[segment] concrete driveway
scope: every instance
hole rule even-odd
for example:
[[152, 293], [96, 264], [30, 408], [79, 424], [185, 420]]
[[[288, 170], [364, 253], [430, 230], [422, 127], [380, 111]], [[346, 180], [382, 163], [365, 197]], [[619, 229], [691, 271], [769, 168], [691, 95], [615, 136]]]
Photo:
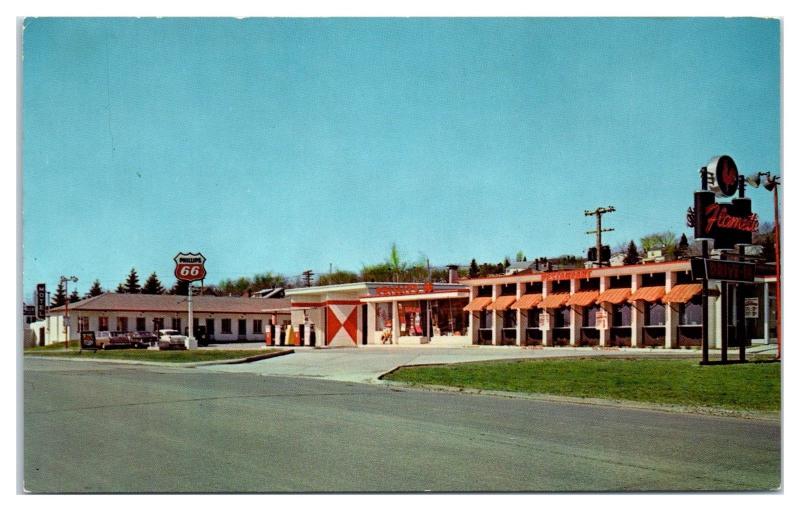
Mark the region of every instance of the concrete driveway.
[[558, 348], [541, 348], [535, 349], [510, 346], [479, 346], [459, 347], [395, 346], [366, 346], [355, 348], [320, 349], [306, 348], [295, 348], [295, 354], [244, 364], [212, 366], [206, 366], [208, 370], [239, 373], [243, 372], [274, 376], [307, 377], [349, 382], [374, 383], [382, 375], [400, 366], [451, 363], [490, 360], [578, 356], [608, 356], [612, 355], [663, 356], [671, 357], [682, 356], [698, 357], [698, 351], [678, 350], [628, 349]]

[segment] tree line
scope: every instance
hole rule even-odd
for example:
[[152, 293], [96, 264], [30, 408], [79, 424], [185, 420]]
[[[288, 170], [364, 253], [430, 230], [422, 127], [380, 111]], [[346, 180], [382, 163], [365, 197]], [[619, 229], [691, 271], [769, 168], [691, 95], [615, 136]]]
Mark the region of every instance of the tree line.
[[[448, 267], [431, 267], [425, 257], [421, 255], [416, 261], [409, 261], [402, 256], [397, 245], [393, 243], [385, 260], [374, 264], [363, 264], [359, 271], [336, 269], [318, 276], [314, 285], [328, 285], [361, 282], [447, 282], [449, 277]], [[638, 247], [634, 240], [616, 245], [611, 253], [624, 254], [623, 264], [638, 264], [650, 251], [659, 250], [666, 261], [700, 255], [698, 246], [684, 234], [679, 237], [670, 230], [641, 236]], [[249, 296], [262, 289], [302, 287], [306, 284], [300, 276], [291, 278], [278, 273], [266, 272], [247, 277], [221, 280], [218, 284], [202, 285], [197, 294], [217, 296]], [[134, 294], [158, 294], [187, 295], [189, 283], [177, 280], [169, 289], [163, 285], [155, 272], [151, 273], [144, 283], [140, 284], [136, 269], [132, 268], [124, 281], [117, 286], [115, 293]], [[510, 257], [506, 257], [498, 263], [479, 263], [473, 258], [467, 268], [458, 267], [459, 277], [477, 278], [505, 273], [511, 265]], [[51, 306], [62, 306], [68, 301], [72, 303], [105, 293], [97, 278], [87, 293], [81, 296], [75, 288], [68, 297], [63, 283], [59, 282], [51, 301]], [[763, 247], [762, 256], [765, 262], [775, 262], [773, 225], [766, 221], [753, 236], [753, 244]], [[541, 269], [548, 267], [571, 268], [582, 267], [588, 259], [568, 254], [555, 257], [537, 257], [530, 264], [538, 264]], [[517, 251], [514, 262], [527, 262], [527, 257], [523, 251]]]

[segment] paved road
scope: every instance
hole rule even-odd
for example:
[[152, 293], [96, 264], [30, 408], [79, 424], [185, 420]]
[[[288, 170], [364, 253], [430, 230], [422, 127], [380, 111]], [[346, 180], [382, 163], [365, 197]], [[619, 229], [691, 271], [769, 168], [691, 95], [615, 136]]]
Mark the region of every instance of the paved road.
[[31, 492], [198, 492], [435, 491], [723, 490], [776, 488], [780, 483], [780, 425], [774, 422], [711, 417], [474, 395], [391, 389], [384, 386], [185, 369], [27, 359], [24, 376], [24, 485]]
[[436, 347], [430, 346], [393, 346], [392, 345], [329, 349], [296, 348], [293, 354], [247, 364], [213, 366], [210, 370], [233, 373], [246, 372], [264, 375], [308, 377], [350, 382], [373, 383], [382, 375], [402, 365], [440, 364], [489, 360], [583, 356], [619, 356], [629, 354], [654, 357], [698, 357], [699, 353], [695, 351], [681, 350], [622, 349], [606, 350], [587, 348], [545, 348], [535, 349], [505, 346]]

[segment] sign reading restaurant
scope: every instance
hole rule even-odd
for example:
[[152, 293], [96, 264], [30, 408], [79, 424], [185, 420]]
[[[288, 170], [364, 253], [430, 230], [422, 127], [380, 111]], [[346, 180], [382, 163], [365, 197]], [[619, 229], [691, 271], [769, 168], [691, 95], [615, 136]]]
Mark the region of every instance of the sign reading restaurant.
[[551, 281], [575, 279], [579, 279], [590, 278], [592, 274], [592, 269], [580, 269], [578, 270], [562, 271], [548, 272], [542, 273], [542, 281]]
[[427, 282], [422, 285], [416, 284], [407, 284], [377, 287], [375, 291], [375, 296], [387, 296], [410, 295], [423, 294], [433, 292], [433, 283]]

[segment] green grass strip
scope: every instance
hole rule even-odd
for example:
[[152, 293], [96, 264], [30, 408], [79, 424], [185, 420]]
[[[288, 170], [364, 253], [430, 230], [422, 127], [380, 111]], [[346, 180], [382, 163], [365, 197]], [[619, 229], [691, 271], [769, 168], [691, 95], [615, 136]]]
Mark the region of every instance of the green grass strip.
[[390, 380], [421, 384], [578, 397], [615, 399], [664, 404], [717, 407], [738, 410], [775, 411], [780, 409], [781, 367], [779, 363], [758, 362], [745, 364], [700, 366], [697, 360], [674, 360], [587, 358], [575, 359], [501, 361], [401, 368], [385, 378]]

